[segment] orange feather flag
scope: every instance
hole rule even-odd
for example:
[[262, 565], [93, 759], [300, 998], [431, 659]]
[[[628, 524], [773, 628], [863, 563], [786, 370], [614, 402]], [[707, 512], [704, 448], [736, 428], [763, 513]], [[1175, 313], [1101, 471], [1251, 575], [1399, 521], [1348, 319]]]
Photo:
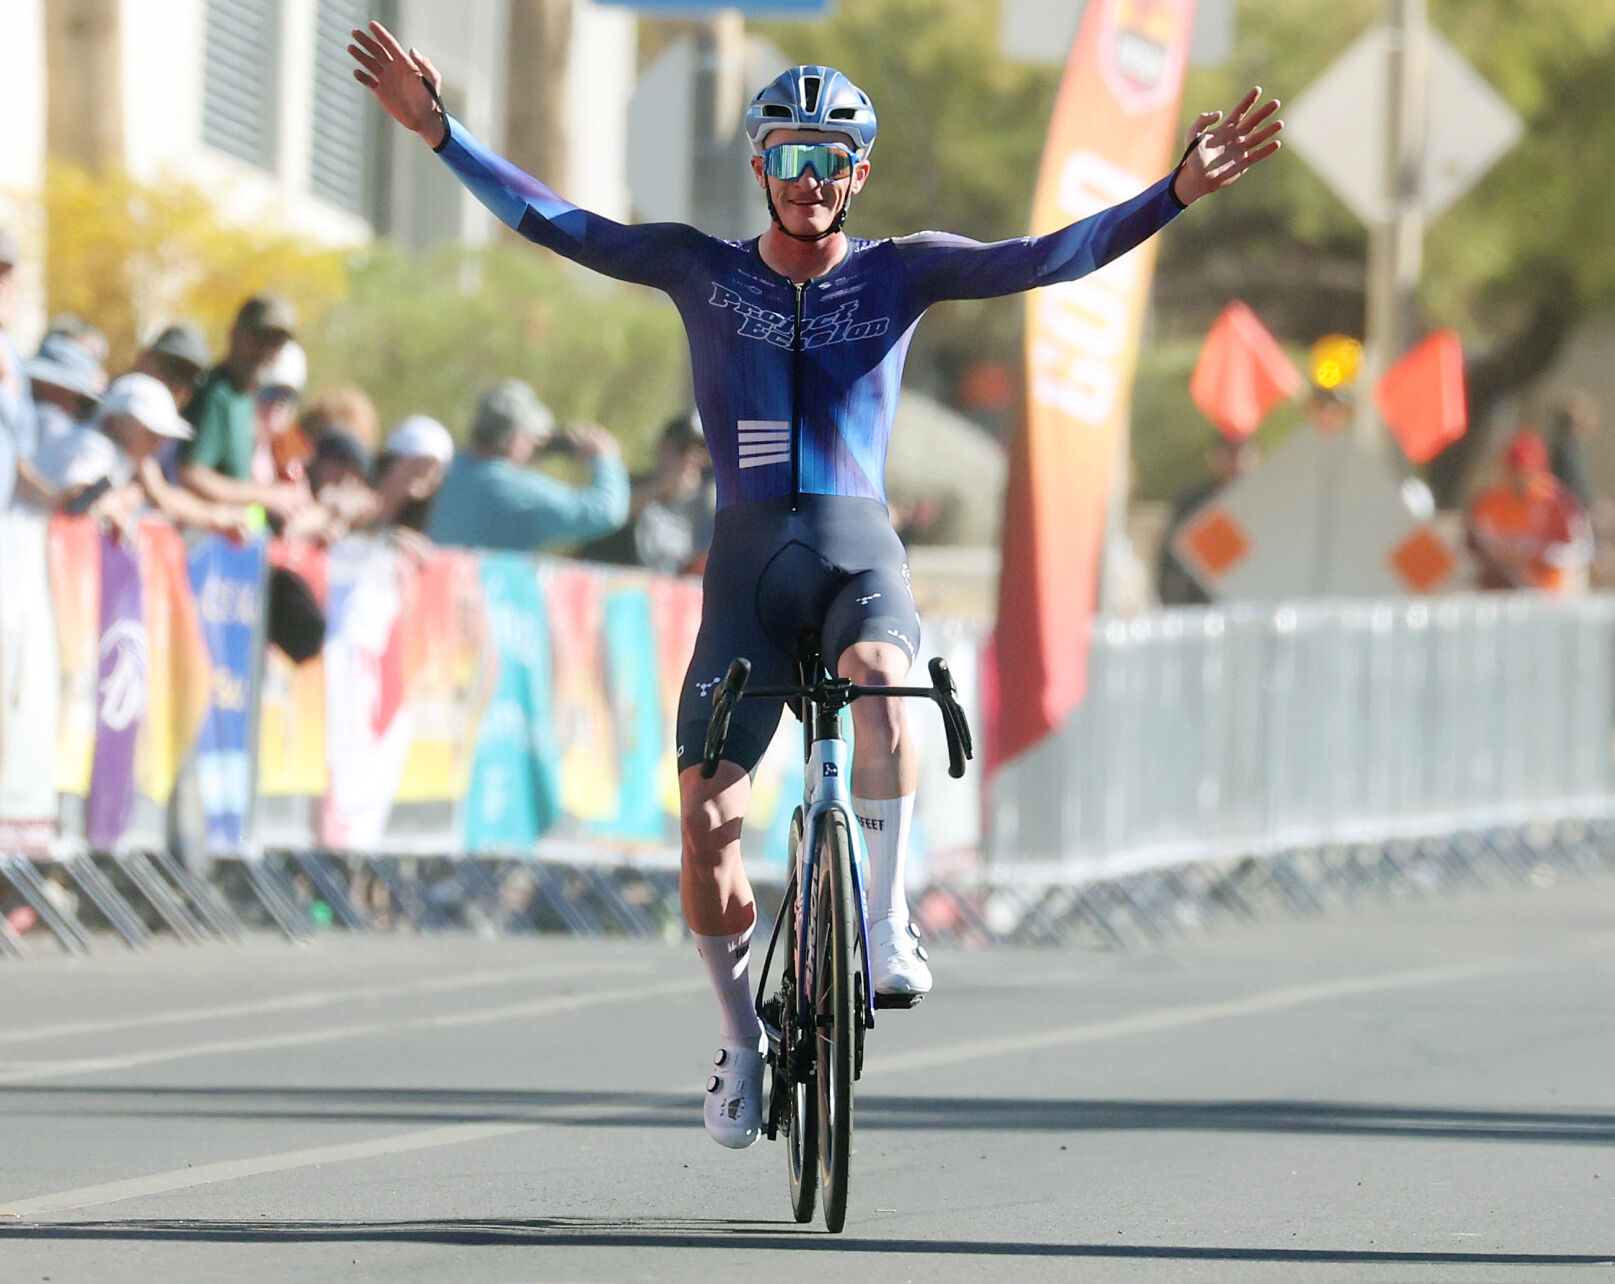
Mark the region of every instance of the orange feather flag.
[[1293, 395], [1301, 387], [1302, 377], [1271, 334], [1247, 305], [1237, 300], [1228, 304], [1210, 329], [1190, 383], [1191, 398], [1224, 437], [1236, 442], [1252, 435], [1276, 405]]

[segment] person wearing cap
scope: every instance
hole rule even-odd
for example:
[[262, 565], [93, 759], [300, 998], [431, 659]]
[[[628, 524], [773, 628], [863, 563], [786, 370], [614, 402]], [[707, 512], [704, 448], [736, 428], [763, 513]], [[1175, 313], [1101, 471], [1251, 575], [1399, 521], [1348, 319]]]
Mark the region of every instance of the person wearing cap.
[[184, 485], [208, 500], [239, 505], [260, 504], [276, 518], [284, 519], [310, 503], [307, 487], [298, 482], [279, 482], [258, 452], [257, 392], [260, 380], [293, 337], [297, 322], [293, 306], [281, 296], [266, 293], [250, 297], [240, 309], [231, 330], [226, 358], [211, 370], [185, 413], [196, 432], [179, 450], [179, 475]]
[[57, 480], [70, 511], [91, 487], [103, 492], [83, 510], [125, 526], [146, 505], [176, 524], [237, 534], [246, 531], [246, 512], [239, 506], [209, 501], [166, 481], [157, 462], [157, 454], [167, 442], [189, 440], [193, 430], [179, 413], [165, 385], [149, 375], [133, 372], [114, 381], [100, 401], [94, 423], [76, 427], [62, 453]]
[[[488, 390], [479, 400], [471, 426], [469, 451], [456, 452], [437, 495], [427, 533], [434, 543], [524, 552], [596, 538], [622, 526], [627, 516], [629, 486], [616, 441], [598, 425], [575, 426], [562, 435], [556, 432], [553, 415], [524, 381], [508, 378]], [[526, 466], [541, 449], [571, 451], [588, 461], [590, 481], [574, 487]]]
[[697, 413], [687, 412], [669, 419], [658, 436], [656, 470], [631, 478], [628, 522], [621, 530], [582, 549], [578, 555], [587, 560], [641, 566], [659, 573], [673, 575], [699, 573], [712, 535], [716, 503], [707, 449]]
[[1488, 590], [1528, 588], [1560, 596], [1584, 587], [1592, 552], [1592, 534], [1585, 512], [1567, 487], [1551, 472], [1548, 448], [1538, 433], [1523, 427], [1505, 444], [1500, 480], [1477, 495], [1465, 512], [1466, 543], [1477, 564], [1477, 587]]
[[169, 389], [178, 410], [183, 414], [195, 396], [203, 375], [212, 359], [205, 339], [196, 325], [182, 322], [167, 326], [138, 354], [134, 370], [158, 379]]
[[36, 434], [31, 444], [19, 446], [19, 478], [25, 496], [38, 506], [51, 507], [58, 494], [50, 479], [50, 469], [39, 462], [74, 428], [94, 414], [98, 397], [107, 384], [104, 369], [90, 350], [77, 343], [65, 331], [53, 330], [46, 334], [35, 357], [25, 364], [35, 405]]
[[424, 536], [429, 528], [434, 504], [455, 454], [453, 438], [444, 424], [424, 414], [413, 414], [400, 421], [389, 435], [377, 464], [374, 481], [378, 505], [375, 524], [389, 524]]

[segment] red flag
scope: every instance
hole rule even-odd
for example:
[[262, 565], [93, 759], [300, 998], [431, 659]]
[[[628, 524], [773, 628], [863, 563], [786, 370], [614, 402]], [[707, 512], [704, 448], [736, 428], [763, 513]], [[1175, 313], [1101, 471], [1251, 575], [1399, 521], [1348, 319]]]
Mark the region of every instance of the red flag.
[[[1027, 414], [1012, 456], [1007, 497], [995, 649], [1001, 716], [994, 766], [1030, 747], [1059, 724], [1082, 699], [1106, 513], [1126, 417], [1155, 254], [1153, 240], [1087, 278], [1029, 293], [1026, 307]], [[1055, 106], [1035, 197], [1031, 231], [1045, 234], [1134, 195], [1161, 178], [1179, 151], [1177, 111], [1195, 6], [1194, 0], [1091, 0], [1080, 26]]]
[[1461, 345], [1456, 331], [1441, 328], [1417, 345], [1382, 377], [1374, 391], [1375, 404], [1411, 462], [1422, 465], [1463, 436], [1467, 427], [1467, 410]]
[[1228, 305], [1211, 327], [1189, 386], [1193, 401], [1225, 438], [1236, 442], [1252, 435], [1275, 406], [1295, 393], [1301, 384], [1301, 376], [1270, 333], [1246, 304], [1236, 300]]

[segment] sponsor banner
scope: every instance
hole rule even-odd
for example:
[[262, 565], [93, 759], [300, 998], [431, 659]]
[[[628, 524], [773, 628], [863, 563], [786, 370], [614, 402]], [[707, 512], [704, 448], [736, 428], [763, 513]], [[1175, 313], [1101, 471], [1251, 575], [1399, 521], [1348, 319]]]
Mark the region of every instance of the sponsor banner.
[[652, 645], [655, 649], [656, 667], [661, 695], [664, 732], [662, 759], [656, 772], [663, 812], [677, 823], [681, 809], [677, 772], [677, 711], [683, 684], [693, 652], [701, 618], [703, 596], [700, 582], [694, 579], [655, 577], [649, 580], [647, 591], [651, 606]]
[[[290, 848], [313, 846], [315, 839], [315, 810], [330, 788], [325, 739], [326, 713], [324, 656], [316, 656], [298, 666], [275, 645], [264, 646], [258, 697], [257, 784], [251, 837], [255, 847]], [[317, 545], [276, 540], [269, 545], [269, 563], [298, 574], [323, 606], [326, 600], [326, 552]]]
[[[1026, 298], [1027, 418], [1011, 459], [995, 647], [1002, 722], [994, 741], [1000, 762], [1023, 752], [1057, 726], [1082, 699], [1107, 511], [1125, 427], [1155, 252], [1154, 239], [1080, 280], [1031, 291]], [[1137, 194], [1164, 175], [1178, 149], [1177, 111], [1196, 0], [1092, 0], [1083, 17], [1056, 102], [1033, 205], [1032, 234], [1047, 234]]]
[[530, 853], [535, 843], [555, 822], [559, 813], [559, 756], [553, 736], [553, 679], [546, 606], [534, 561], [516, 554], [492, 553], [479, 557], [483, 603], [497, 660], [489, 702], [481, 720], [465, 818], [465, 847], [472, 852]]
[[379, 852], [410, 743], [408, 706], [405, 698], [404, 631], [400, 623], [404, 600], [400, 579], [408, 573], [391, 547], [369, 539], [352, 539], [329, 549], [327, 561], [327, 622], [324, 654], [326, 685], [326, 746], [330, 788], [319, 810], [318, 837], [322, 846], [335, 851]]
[[95, 697], [96, 720], [85, 834], [92, 849], [109, 850], [116, 846], [132, 817], [136, 799], [135, 762], [141, 727], [147, 709], [149, 654], [138, 554], [121, 542], [100, 537], [100, 620]]
[[241, 544], [213, 535], [200, 543], [189, 556], [189, 573], [203, 635], [212, 664], [209, 705], [196, 742], [195, 765], [206, 830], [206, 850], [213, 855], [239, 855], [247, 849], [247, 825], [253, 798], [253, 741], [254, 687], [261, 633], [266, 550], [262, 540]]
[[142, 808], [141, 840], [158, 843], [166, 840], [166, 811], [182, 766], [191, 752], [208, 710], [212, 668], [191, 586], [184, 543], [178, 531], [164, 522], [149, 520], [140, 524], [136, 541], [147, 641], [147, 699], [136, 750], [136, 784], [139, 796], [150, 805]]
[[653, 606], [642, 582], [621, 579], [607, 584], [603, 616], [607, 689], [620, 783], [615, 814], [598, 819], [591, 830], [597, 837], [661, 844], [677, 836], [665, 818], [658, 786], [673, 729], [664, 720], [658, 665], [646, 662], [654, 652]]
[[0, 850], [39, 850], [48, 846], [56, 830], [57, 800], [54, 773], [60, 691], [59, 656], [47, 569], [47, 523], [43, 518], [19, 511], [0, 513], [0, 642]]
[[[58, 721], [54, 771], [57, 793], [83, 801], [89, 795], [95, 742], [101, 608], [101, 538], [91, 519], [58, 517], [51, 520], [48, 542], [51, 595], [55, 613], [60, 671]], [[82, 816], [74, 830], [82, 833]]]
[[461, 807], [469, 792], [478, 724], [497, 676], [497, 667], [487, 662], [491, 650], [476, 558], [468, 552], [441, 551], [421, 561], [406, 557], [398, 559], [401, 595], [400, 640], [407, 746], [383, 845], [387, 850], [452, 854], [462, 848]]
[[579, 566], [552, 565], [544, 592], [548, 603], [555, 682], [554, 728], [560, 751], [561, 808], [567, 817], [586, 824], [603, 821], [620, 812], [620, 770], [605, 676], [603, 593], [599, 575]]

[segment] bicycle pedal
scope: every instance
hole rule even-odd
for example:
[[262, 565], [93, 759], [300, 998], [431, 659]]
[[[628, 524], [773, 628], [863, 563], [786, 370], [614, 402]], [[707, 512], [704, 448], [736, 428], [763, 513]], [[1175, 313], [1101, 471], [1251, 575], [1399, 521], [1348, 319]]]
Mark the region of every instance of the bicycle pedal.
[[884, 994], [876, 992], [874, 1005], [876, 1009], [911, 1009], [919, 1004], [924, 998], [925, 994], [904, 994], [900, 993]]

